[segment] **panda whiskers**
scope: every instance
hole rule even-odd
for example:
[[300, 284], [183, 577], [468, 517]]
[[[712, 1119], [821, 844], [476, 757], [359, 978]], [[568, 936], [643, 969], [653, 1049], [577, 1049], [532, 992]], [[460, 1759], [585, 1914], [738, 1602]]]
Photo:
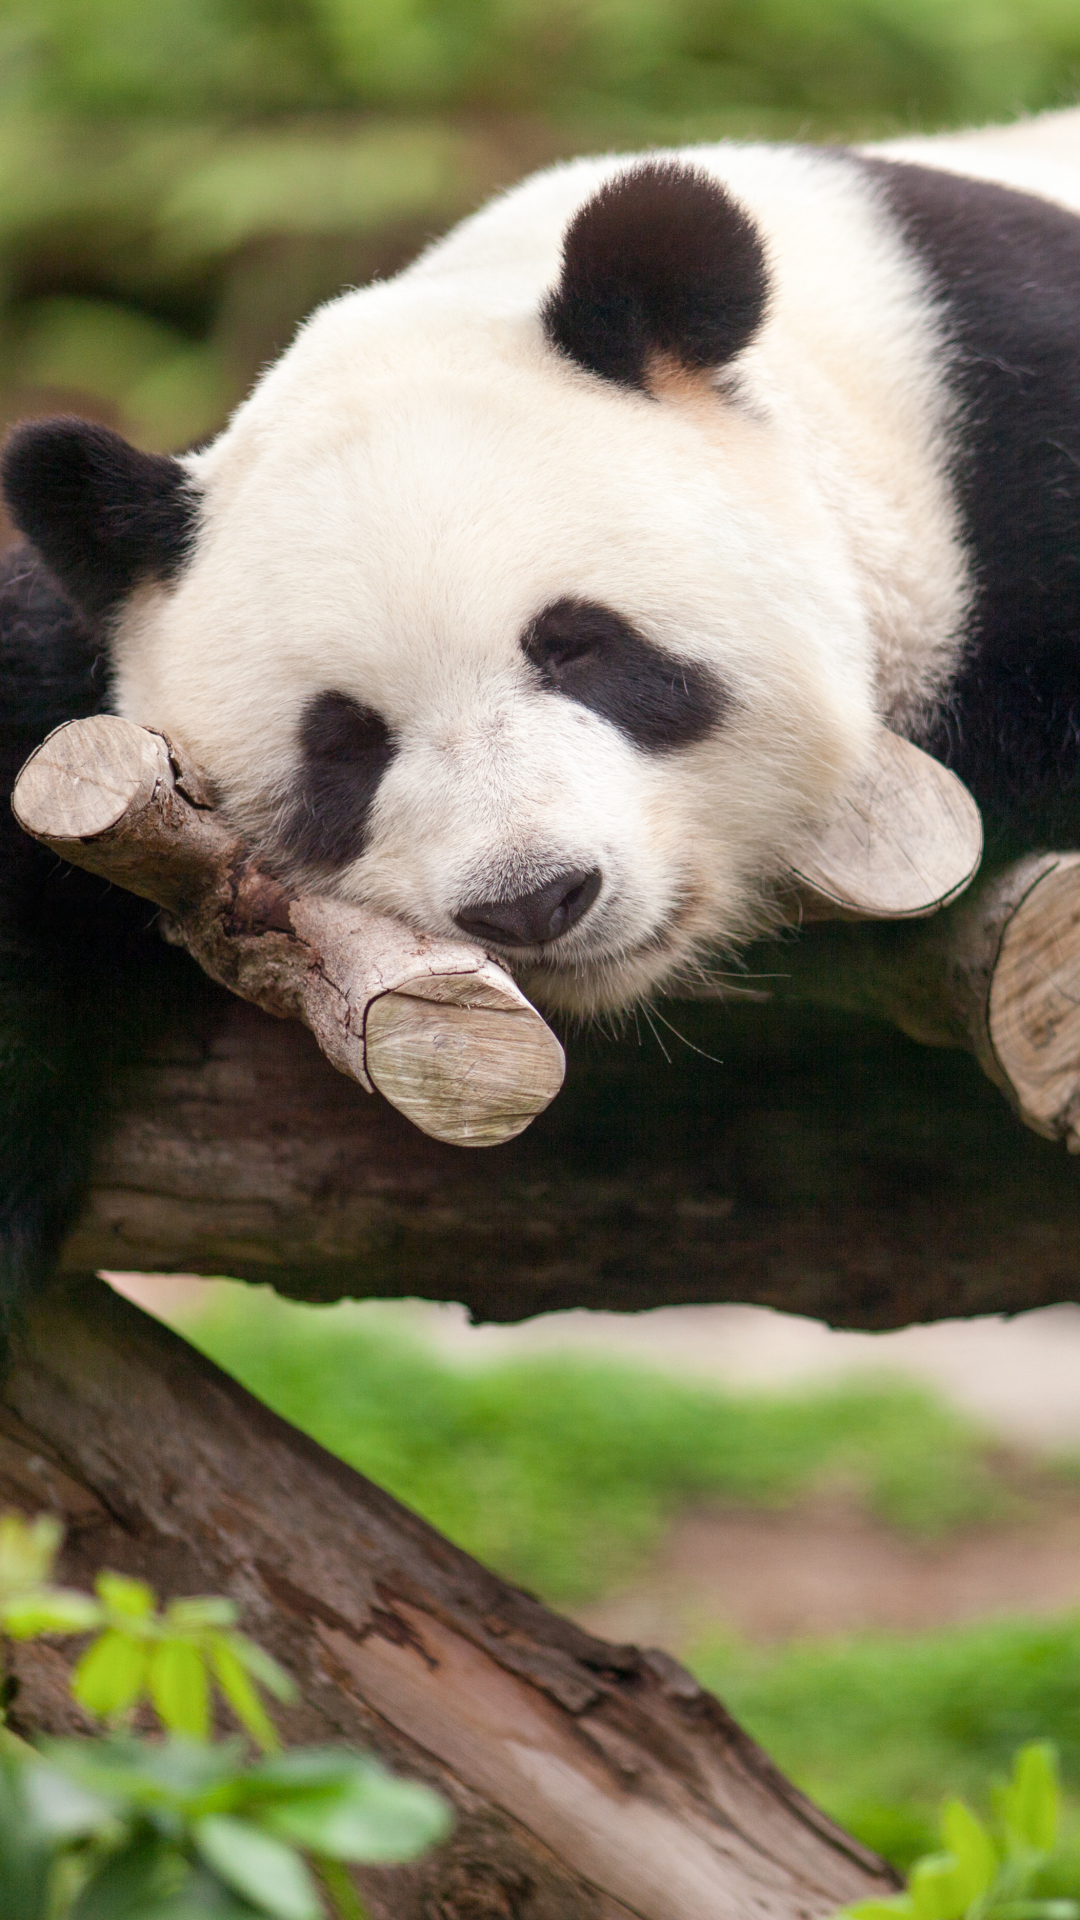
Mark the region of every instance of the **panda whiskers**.
[[[692, 1041], [661, 1014], [658, 1008], [653, 1007], [652, 1014], [658, 1020], [689, 1050], [706, 1060], [719, 1066], [724, 1064], [722, 1059], [707, 1052]], [[670, 1065], [671, 1058], [658, 1035], [655, 1036]], [[647, 1010], [643, 1007], [651, 1027], [652, 1021]]]

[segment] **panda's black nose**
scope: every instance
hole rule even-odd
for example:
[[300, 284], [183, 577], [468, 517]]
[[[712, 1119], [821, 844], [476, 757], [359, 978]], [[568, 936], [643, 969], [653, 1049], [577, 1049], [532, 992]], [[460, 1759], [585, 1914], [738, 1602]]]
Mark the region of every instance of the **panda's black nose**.
[[456, 924], [472, 938], [484, 944], [515, 947], [542, 945], [556, 940], [584, 916], [598, 896], [603, 881], [600, 869], [565, 871], [543, 885], [525, 894], [471, 904], [455, 916]]

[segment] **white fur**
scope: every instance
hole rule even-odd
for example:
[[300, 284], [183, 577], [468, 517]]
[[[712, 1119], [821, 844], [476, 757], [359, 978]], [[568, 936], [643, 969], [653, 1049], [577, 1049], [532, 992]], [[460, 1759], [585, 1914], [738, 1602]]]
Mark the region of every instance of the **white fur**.
[[[970, 587], [944, 461], [949, 409], [935, 306], [870, 186], [825, 153], [724, 145], [686, 156], [727, 184], [760, 224], [774, 292], [763, 330], [711, 394], [691, 384], [657, 402], [582, 373], [547, 346], [537, 316], [570, 214], [627, 159], [585, 160], [538, 175], [462, 224], [394, 281], [341, 297], [316, 313], [210, 449], [188, 461], [206, 501], [196, 558], [174, 591], [146, 590], [127, 611], [118, 631], [116, 697], [120, 712], [173, 733], [205, 764], [238, 824], [269, 846], [294, 773], [298, 719], [310, 696], [333, 687], [379, 710], [401, 748], [378, 793], [369, 849], [337, 879], [337, 891], [448, 934], [462, 905], [540, 884], [562, 868], [602, 868], [598, 904], [550, 951], [513, 957], [540, 998], [582, 1010], [624, 1004], [762, 925], [784, 851], [859, 771], [880, 717], [913, 731], [956, 662]], [[598, 716], [535, 685], [518, 644], [523, 626], [548, 602], [572, 594], [626, 614], [656, 644], [713, 667], [735, 695], [724, 725], [700, 746], [646, 755]]]

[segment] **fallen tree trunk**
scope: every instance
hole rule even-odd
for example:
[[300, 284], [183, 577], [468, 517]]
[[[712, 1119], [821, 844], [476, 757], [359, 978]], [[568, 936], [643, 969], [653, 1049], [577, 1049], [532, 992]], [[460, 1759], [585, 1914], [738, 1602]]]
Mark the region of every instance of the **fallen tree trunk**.
[[89, 1202], [63, 1253], [65, 1268], [226, 1273], [311, 1301], [358, 1294], [463, 1300], [477, 1317], [508, 1321], [567, 1306], [632, 1310], [687, 1301], [753, 1301], [849, 1326], [881, 1328], [958, 1315], [1018, 1310], [1079, 1297], [1080, 1179], [1063, 1147], [1024, 1129], [968, 1053], [917, 1044], [870, 1014], [891, 964], [891, 947], [864, 967], [865, 941], [913, 930], [827, 926], [757, 954], [759, 973], [742, 987], [774, 992], [772, 1002], [667, 1006], [663, 1012], [689, 1044], [667, 1030], [572, 1036], [565, 1091], [520, 1139], [486, 1153], [466, 1153], [424, 1137], [387, 1106], [334, 1072], [299, 1025], [277, 1022], [206, 984], [198, 1005], [152, 1051], [115, 1076], [113, 1124], [101, 1134]]
[[[54, 1292], [36, 1308], [11, 1363], [0, 1403], [0, 1495], [25, 1511], [54, 1510], [70, 1529], [64, 1576], [84, 1584], [103, 1563], [144, 1576], [170, 1595], [214, 1591], [237, 1599], [246, 1625], [297, 1676], [304, 1702], [282, 1718], [291, 1739], [348, 1741], [376, 1749], [389, 1764], [434, 1783], [456, 1807], [456, 1833], [434, 1858], [413, 1868], [359, 1876], [376, 1920], [814, 1920], [850, 1900], [892, 1890], [891, 1874], [801, 1797], [715, 1701], [666, 1655], [602, 1643], [489, 1573], [386, 1495], [282, 1422], [174, 1336], [91, 1278]], [[15, 1723], [51, 1731], [70, 1730], [79, 1717], [64, 1692], [60, 1654], [35, 1644], [17, 1650]]]

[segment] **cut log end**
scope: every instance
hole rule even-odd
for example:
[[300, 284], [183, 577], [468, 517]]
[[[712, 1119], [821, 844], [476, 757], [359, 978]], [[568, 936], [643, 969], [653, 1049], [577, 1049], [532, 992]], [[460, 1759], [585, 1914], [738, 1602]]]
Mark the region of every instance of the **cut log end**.
[[12, 797], [13, 812], [23, 830], [42, 840], [75, 841], [97, 837], [131, 816], [151, 799], [159, 779], [168, 774], [168, 749], [162, 736], [108, 714], [66, 724], [52, 732], [21, 769]]
[[364, 1031], [366, 1067], [373, 1084], [402, 1113], [432, 1138], [462, 1146], [493, 1146], [517, 1137], [552, 1100], [562, 1085], [566, 1063], [559, 1041], [530, 1006], [495, 1008], [448, 1004], [393, 991], [371, 1002]]
[[1080, 854], [1065, 854], [1043, 868], [1005, 926], [990, 985], [988, 1019], [991, 1042], [1026, 1124], [1046, 1137], [1065, 1140], [1071, 1153], [1080, 1153]]
[[807, 843], [792, 853], [789, 863], [801, 917], [808, 920], [836, 918], [871, 919], [921, 918], [939, 911], [967, 888], [978, 870], [982, 853], [982, 826], [978, 806], [956, 775], [907, 740], [881, 728], [868, 767], [830, 821]]

